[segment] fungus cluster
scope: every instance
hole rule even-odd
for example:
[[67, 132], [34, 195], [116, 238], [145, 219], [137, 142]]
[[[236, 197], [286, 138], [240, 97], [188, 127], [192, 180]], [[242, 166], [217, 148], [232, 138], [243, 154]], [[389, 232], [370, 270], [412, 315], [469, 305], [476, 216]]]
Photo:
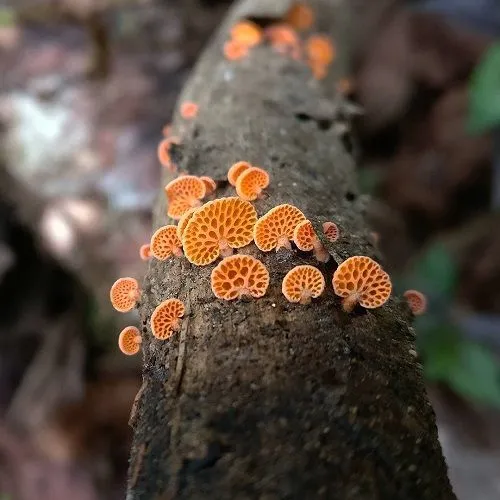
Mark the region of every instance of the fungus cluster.
[[230, 29], [230, 39], [225, 42], [223, 51], [226, 58], [232, 61], [246, 57], [250, 49], [262, 42], [262, 31], [260, 27], [251, 21], [245, 20], [237, 23]]
[[196, 117], [198, 113], [199, 109], [199, 107], [196, 103], [189, 101], [187, 101], [180, 104], [180, 113], [182, 118], [187, 119], [192, 119]]

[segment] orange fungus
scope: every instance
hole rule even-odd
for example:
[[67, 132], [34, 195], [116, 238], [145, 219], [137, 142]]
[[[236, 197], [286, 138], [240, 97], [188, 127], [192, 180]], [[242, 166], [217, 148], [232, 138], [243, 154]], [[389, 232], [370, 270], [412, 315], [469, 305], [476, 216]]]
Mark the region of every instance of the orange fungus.
[[311, 299], [319, 297], [323, 292], [325, 288], [325, 280], [323, 275], [320, 270], [313, 266], [307, 265], [301, 265], [295, 267], [287, 273], [282, 283], [282, 292], [289, 302], [297, 302], [302, 304], [306, 304], [310, 303]]
[[135, 307], [137, 300], [139, 299], [140, 293], [139, 285], [136, 279], [128, 277], [123, 278], [119, 278], [112, 286], [110, 290], [110, 300], [113, 306], [117, 311], [125, 313], [131, 310]]
[[133, 326], [129, 326], [124, 328], [121, 332], [119, 336], [118, 343], [120, 349], [124, 354], [129, 355], [134, 355], [139, 352], [142, 339], [139, 330]]
[[160, 340], [168, 340], [180, 327], [180, 318], [182, 318], [185, 312], [184, 304], [179, 300], [175, 298], [170, 298], [158, 305], [153, 312], [150, 320], [152, 333], [154, 337]]

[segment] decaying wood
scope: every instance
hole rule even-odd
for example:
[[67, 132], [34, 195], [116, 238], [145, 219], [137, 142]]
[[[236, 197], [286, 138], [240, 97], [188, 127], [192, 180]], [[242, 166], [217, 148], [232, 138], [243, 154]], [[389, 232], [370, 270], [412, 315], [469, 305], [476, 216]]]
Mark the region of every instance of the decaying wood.
[[[295, 264], [315, 263], [312, 257], [295, 252], [261, 253], [252, 244], [244, 251], [261, 259], [271, 272], [271, 286], [265, 298], [228, 303], [214, 299], [209, 285], [211, 266], [195, 267], [185, 259], [151, 262], [145, 281], [140, 311], [144, 329], [144, 383], [133, 418], [134, 437], [127, 499], [132, 500], [175, 499], [433, 499], [454, 499], [437, 436], [434, 414], [425, 393], [421, 369], [416, 359], [408, 309], [396, 298], [378, 310], [343, 313], [330, 283], [337, 262], [351, 255], [370, 255], [379, 259], [364, 221], [365, 201], [358, 193], [352, 161], [338, 137], [339, 103], [325, 98], [324, 86], [313, 80], [307, 67], [273, 52], [268, 46], [258, 46], [243, 62], [225, 62], [221, 50], [229, 27], [237, 18], [248, 17], [258, 20], [281, 17], [290, 2], [245, 0], [235, 7], [200, 61], [180, 98], [200, 104], [199, 117], [191, 122], [175, 117], [174, 133], [183, 139], [174, 152], [181, 171], [210, 175], [219, 181], [218, 196], [235, 195], [225, 181], [228, 167], [236, 161], [247, 160], [267, 168], [272, 180], [265, 197], [254, 203], [260, 215], [281, 202], [296, 204], [316, 225], [325, 220], [337, 221], [343, 234], [338, 244], [327, 246], [334, 258], [320, 267], [328, 278], [328, 292], [308, 307], [286, 302], [281, 293], [281, 279]], [[148, 321], [155, 306], [169, 297], [181, 298], [187, 309], [181, 332], [168, 342], [153, 341]], [[321, 29], [335, 30], [334, 0], [315, 3]], [[167, 223], [164, 199], [160, 199], [155, 219], [156, 227]]]

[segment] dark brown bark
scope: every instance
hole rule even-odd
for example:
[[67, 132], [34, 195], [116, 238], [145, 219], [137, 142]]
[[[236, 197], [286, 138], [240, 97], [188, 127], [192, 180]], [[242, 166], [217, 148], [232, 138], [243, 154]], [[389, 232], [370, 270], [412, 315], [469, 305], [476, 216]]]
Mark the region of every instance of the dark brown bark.
[[[196, 101], [201, 108], [198, 119], [188, 122], [175, 117], [174, 132], [182, 137], [182, 145], [174, 150], [181, 171], [211, 175], [220, 182], [219, 196], [235, 195], [225, 181], [227, 170], [234, 161], [247, 160], [266, 168], [273, 178], [266, 197], [254, 203], [260, 215], [284, 201], [298, 206], [316, 224], [327, 219], [337, 221], [342, 231], [341, 241], [327, 247], [334, 257], [327, 265], [319, 265], [327, 278], [328, 291], [308, 307], [289, 303], [281, 295], [281, 279], [297, 263], [315, 263], [313, 257], [285, 252], [263, 254], [252, 245], [244, 251], [261, 259], [271, 272], [271, 286], [264, 299], [227, 303], [215, 299], [209, 285], [212, 266], [196, 267], [181, 259], [151, 263], [146, 279], [140, 311], [144, 329], [144, 382], [130, 417], [134, 432], [127, 499], [209, 499], [454, 499], [437, 436], [434, 414], [426, 395], [420, 367], [414, 355], [414, 336], [407, 307], [396, 297], [380, 309], [344, 314], [330, 284], [335, 265], [349, 255], [369, 255], [379, 259], [364, 221], [365, 200], [358, 193], [352, 159], [344, 150], [338, 135], [341, 106], [337, 98], [329, 99], [305, 66], [278, 55], [265, 45], [255, 48], [247, 59], [233, 64], [222, 59], [222, 44], [233, 21], [244, 16], [259, 19], [282, 15], [289, 2], [245, 0], [235, 7], [197, 66], [180, 99]], [[170, 296], [182, 299], [188, 308], [180, 333], [168, 342], [153, 341], [148, 321], [155, 306]], [[333, 27], [340, 17], [326, 0], [315, 3], [321, 30]], [[165, 203], [161, 195], [155, 219], [156, 227], [167, 223]]]

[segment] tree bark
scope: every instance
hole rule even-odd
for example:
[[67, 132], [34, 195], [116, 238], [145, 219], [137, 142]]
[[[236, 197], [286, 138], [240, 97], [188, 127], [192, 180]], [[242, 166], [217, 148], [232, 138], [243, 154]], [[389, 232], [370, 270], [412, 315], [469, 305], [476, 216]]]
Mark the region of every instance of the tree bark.
[[[343, 105], [338, 97], [327, 98], [323, 89], [329, 87], [314, 81], [305, 65], [281, 56], [265, 45], [254, 48], [248, 58], [233, 63], [223, 59], [222, 48], [230, 26], [240, 17], [263, 21], [282, 17], [290, 2], [245, 0], [236, 5], [199, 62], [180, 99], [199, 103], [199, 116], [190, 122], [175, 116], [173, 134], [182, 137], [182, 144], [174, 150], [179, 169], [197, 175], [208, 174], [219, 182], [218, 196], [235, 196], [234, 190], [225, 181], [229, 165], [243, 159], [264, 167], [272, 177], [265, 197], [254, 203], [260, 216], [279, 203], [296, 204], [316, 226], [327, 219], [338, 223], [342, 236], [336, 244], [325, 243], [333, 257], [326, 265], [316, 263], [313, 257], [297, 252], [260, 253], [253, 244], [241, 251], [260, 258], [270, 270], [271, 286], [263, 299], [226, 302], [215, 299], [210, 288], [211, 266], [195, 267], [185, 259], [151, 262], [139, 308], [143, 327], [144, 382], [132, 409], [131, 422], [134, 432], [127, 498], [131, 500], [174, 499], [426, 499], [454, 499], [437, 436], [435, 417], [426, 395], [421, 368], [416, 359], [409, 310], [399, 298], [392, 298], [383, 308], [344, 313], [332, 289], [331, 279], [335, 266], [350, 255], [369, 255], [380, 260], [364, 220], [366, 201], [358, 192], [353, 162], [339, 136]], [[328, 280], [326, 293], [308, 306], [288, 303], [281, 293], [281, 280], [292, 267], [303, 262], [319, 266]], [[180, 333], [165, 342], [152, 339], [149, 322], [154, 307], [171, 296], [181, 299], [187, 308]], [[332, 5], [337, 2], [325, 0], [314, 3], [320, 31], [330, 30], [340, 18]], [[155, 226], [167, 224], [163, 194], [156, 208]]]

